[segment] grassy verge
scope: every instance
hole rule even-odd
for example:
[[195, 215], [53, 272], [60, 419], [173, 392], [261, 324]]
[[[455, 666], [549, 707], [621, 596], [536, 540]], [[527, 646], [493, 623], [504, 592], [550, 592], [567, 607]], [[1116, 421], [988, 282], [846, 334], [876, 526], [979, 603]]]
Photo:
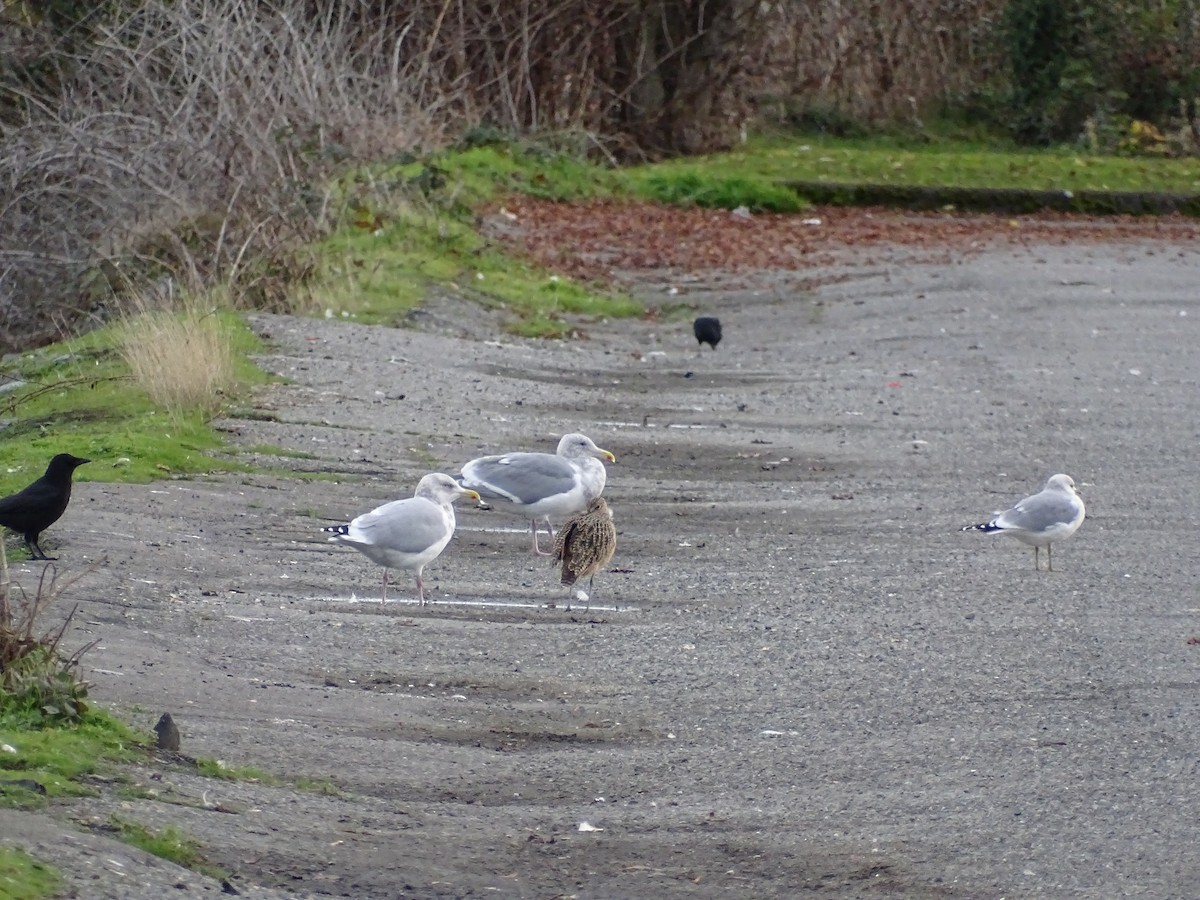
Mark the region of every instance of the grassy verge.
[[[1102, 156], [1067, 147], [1036, 152], [974, 138], [943, 138], [925, 133], [906, 137], [836, 138], [793, 134], [756, 137], [732, 152], [620, 169], [583, 163], [576, 157], [531, 143], [489, 143], [458, 148], [423, 159], [357, 170], [336, 186], [340, 225], [315, 249], [319, 276], [306, 287], [308, 307], [322, 315], [396, 324], [430, 294], [447, 291], [505, 313], [507, 330], [530, 336], [562, 337], [570, 333], [576, 321], [641, 314], [639, 305], [603, 285], [577, 283], [517, 259], [491, 235], [521, 226], [503, 206], [514, 195], [564, 202], [635, 198], [673, 205], [799, 213], [810, 205], [799, 193], [801, 184], [866, 184], [905, 188], [971, 188], [1061, 192], [1114, 191], [1200, 192], [1200, 160], [1137, 156]], [[825, 195], [823, 202], [905, 203], [904, 194], [849, 194]], [[1112, 211], [1122, 208], [1080, 202], [1079, 211]]]
[[84, 781], [88, 775], [114, 772], [116, 764], [138, 759], [142, 742], [128, 727], [104, 712], [88, 711], [78, 726], [42, 727], [27, 715], [11, 715], [0, 719], [0, 805], [18, 808], [38, 808], [54, 798], [95, 795], [95, 789]]
[[[109, 787], [128, 799], [179, 803], [178, 798], [162, 797], [123, 774], [123, 767], [145, 758], [147, 742], [118, 720], [102, 712], [89, 712], [78, 726], [41, 727], [28, 716], [0, 717], [0, 806], [21, 809], [39, 809], [58, 797], [95, 796]], [[129, 817], [114, 815], [97, 830], [176, 864], [221, 881], [228, 874], [209, 862], [200, 843], [175, 826], [153, 829]], [[26, 854], [0, 847], [0, 897], [52, 897], [62, 884], [55, 870]], [[195, 759], [195, 773], [208, 778], [294, 788], [318, 794], [335, 795], [341, 791], [329, 780], [304, 777], [293, 779], [278, 777], [253, 767], [232, 767], [213, 759]]]
[[59, 896], [62, 886], [62, 878], [56, 870], [21, 851], [0, 846], [0, 896], [12, 900], [37, 900]]
[[775, 182], [817, 182], [1070, 191], [1090, 190], [1200, 193], [1200, 159], [1094, 155], [1071, 148], [1020, 150], [973, 141], [915, 141], [884, 137], [845, 139], [817, 136], [792, 135], [757, 138], [731, 152], [684, 160], [675, 160], [637, 168], [630, 172], [635, 183], [722, 180], [734, 171], [743, 177]]
[[219, 881], [226, 878], [228, 873], [208, 862], [199, 843], [175, 827], [168, 826], [160, 830], [151, 829], [135, 821], [113, 815], [109, 821], [109, 830], [121, 840], [146, 852], [196, 872], [206, 875]]
[[[58, 452], [68, 452], [94, 460], [76, 472], [76, 480], [145, 482], [173, 475], [200, 473], [236, 465], [209, 455], [222, 443], [208, 424], [215, 410], [235, 398], [238, 385], [261, 383], [267, 379], [247, 358], [259, 345], [240, 318], [228, 312], [212, 316], [210, 326], [230, 348], [231, 378], [218, 389], [208, 380], [196, 401], [174, 404], [154, 396], [136, 380], [123, 353], [132, 326], [128, 323], [99, 329], [73, 340], [32, 351], [0, 367], [0, 385], [16, 382], [21, 386], [0, 397], [0, 418], [6, 421], [0, 433], [0, 496], [9, 494], [42, 474], [49, 459]], [[175, 354], [175, 361], [206, 378], [198, 363], [193, 369], [188, 362], [209, 352], [209, 344], [197, 345], [195, 355]], [[161, 332], [134, 335], [139, 344], [164, 347]], [[162, 372], [146, 374], [148, 384], [162, 383]]]
[[498, 229], [508, 225], [503, 197], [515, 193], [556, 200], [579, 200], [623, 194], [626, 182], [616, 173], [542, 148], [509, 144], [459, 149], [424, 160], [359, 171], [338, 185], [342, 224], [315, 249], [320, 276], [306, 288], [308, 308], [331, 317], [352, 317], [365, 323], [396, 323], [432, 293], [448, 291], [506, 314], [507, 329], [516, 334], [559, 338], [572, 332], [575, 321], [639, 315], [643, 308], [629, 297], [600, 286], [580, 283], [517, 259], [479, 227], [479, 211], [488, 209]]

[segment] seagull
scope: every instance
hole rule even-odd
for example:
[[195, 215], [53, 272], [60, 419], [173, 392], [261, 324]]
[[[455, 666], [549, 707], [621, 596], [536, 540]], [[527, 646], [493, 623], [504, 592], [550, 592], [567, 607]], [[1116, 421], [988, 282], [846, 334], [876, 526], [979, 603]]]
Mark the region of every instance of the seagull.
[[441, 554], [453, 535], [456, 524], [452, 503], [460, 497], [468, 497], [478, 502], [480, 498], [476, 491], [460, 486], [449, 474], [433, 473], [425, 475], [419, 482], [413, 497], [387, 503], [344, 524], [325, 527], [321, 531], [334, 533], [329, 540], [352, 547], [374, 562], [384, 567], [381, 603], [385, 602], [389, 567], [415, 572], [419, 605], [426, 605], [422, 569]]
[[597, 497], [590, 502], [586, 511], [576, 515], [563, 524], [556, 536], [553, 555], [555, 562], [562, 562], [561, 585], [573, 586], [579, 578], [587, 576], [590, 593], [594, 574], [611, 561], [616, 550], [616, 531], [612, 518], [612, 512], [607, 503], [602, 497]]
[[52, 458], [44, 475], [22, 490], [0, 500], [0, 524], [22, 534], [26, 545], [34, 560], [54, 560], [42, 551], [38, 542], [40, 533], [54, 523], [64, 514], [71, 496], [73, 472], [77, 467], [92, 461], [61, 452]]
[[463, 486], [476, 490], [485, 503], [530, 517], [533, 553], [543, 556], [551, 555], [540, 549], [538, 541], [539, 523], [545, 521], [549, 535], [555, 534], [550, 517], [568, 516], [586, 509], [589, 502], [602, 494], [606, 480], [606, 470], [602, 461], [615, 463], [615, 457], [610, 451], [599, 448], [591, 439], [579, 432], [562, 436], [555, 454], [535, 452], [516, 452], [473, 459], [464, 465], [457, 479]]
[[693, 323], [694, 334], [698, 341], [698, 346], [702, 349], [703, 344], [707, 343], [715, 350], [722, 337], [721, 326], [719, 319], [712, 316], [702, 316], [695, 319]]
[[1078, 529], [1085, 517], [1085, 506], [1072, 478], [1065, 474], [1056, 474], [1050, 478], [1041, 492], [1024, 499], [989, 522], [965, 527], [962, 531], [980, 531], [986, 533], [1011, 535], [1020, 541], [1033, 546], [1035, 551], [1035, 570], [1039, 569], [1039, 549], [1044, 546], [1047, 551], [1048, 571], [1052, 571], [1052, 542], [1067, 539]]

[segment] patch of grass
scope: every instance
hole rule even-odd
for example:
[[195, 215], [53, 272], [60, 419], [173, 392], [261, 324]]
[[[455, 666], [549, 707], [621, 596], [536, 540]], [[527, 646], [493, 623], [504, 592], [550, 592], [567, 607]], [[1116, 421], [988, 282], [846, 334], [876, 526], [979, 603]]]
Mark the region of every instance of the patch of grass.
[[785, 182], [819, 182], [1032, 189], [1037, 190], [1086, 190], [1200, 192], [1200, 158], [1117, 157], [1084, 153], [1075, 148], [1017, 149], [997, 143], [971, 140], [887, 137], [839, 138], [815, 135], [776, 135], [753, 139], [734, 151], [700, 158], [670, 161], [631, 169], [630, 176], [637, 180], [689, 173], [700, 178], [719, 179], [732, 170], [747, 176]]
[[63, 879], [57, 870], [19, 850], [0, 846], [0, 896], [12, 900], [38, 900], [59, 896], [63, 885]]
[[121, 840], [146, 852], [218, 880], [226, 880], [228, 873], [209, 863], [202, 853], [199, 843], [172, 825], [157, 831], [136, 822], [114, 815], [109, 819], [109, 827]]
[[[127, 726], [105, 713], [92, 710], [85, 713], [78, 725], [44, 727], [44, 720], [28, 711], [0, 717], [0, 781], [34, 781], [45, 789], [47, 797], [92, 796], [96, 791], [79, 780], [94, 773], [112, 771], [116, 763], [138, 759], [142, 742]], [[41, 794], [30, 791], [2, 791], [0, 795], [0, 803], [23, 808], [42, 804]]]
[[576, 201], [629, 194], [630, 186], [623, 172], [586, 161], [582, 152], [564, 151], [531, 141], [506, 143], [495, 143], [455, 150], [437, 157], [435, 163], [465, 202], [472, 204], [496, 200], [508, 194], [520, 194], [555, 201]]
[[563, 316], [620, 317], [639, 315], [643, 307], [630, 297], [601, 291], [518, 260], [478, 234], [473, 226], [428, 208], [422, 210], [411, 206], [394, 210], [386, 225], [372, 232], [344, 228], [330, 237], [323, 247], [327, 262], [321, 281], [310, 288], [313, 303], [326, 309], [329, 316], [348, 314], [365, 323], [397, 323], [431, 293], [449, 289], [486, 307], [509, 311], [515, 320], [511, 331], [534, 336], [562, 336], [573, 329]]
[[654, 168], [636, 170], [631, 176], [639, 196], [664, 204], [708, 208], [733, 209], [744, 207], [753, 212], [795, 213], [811, 205], [791, 189], [761, 175], [751, 174], [733, 176], [710, 169], [682, 166], [662, 169]]
[[292, 783], [297, 789], [311, 793], [326, 796], [341, 796], [343, 791], [330, 779], [302, 776], [296, 778]]
[[193, 412], [211, 416], [220, 409], [226, 395], [236, 385], [235, 353], [229, 330], [213, 313], [188, 308], [181, 311], [140, 311], [123, 319], [116, 328], [120, 354], [132, 374], [134, 382], [148, 395], [155, 406], [168, 412], [174, 420]]
[[207, 758], [198, 758], [196, 762], [197, 772], [201, 775], [208, 777], [227, 781], [260, 783], [271, 785], [281, 783], [279, 778], [254, 767], [245, 767], [229, 766], [222, 760]]
[[127, 727], [108, 716], [91, 710], [86, 700], [89, 687], [79, 673], [79, 658], [94, 645], [89, 643], [68, 654], [61, 646], [74, 615], [74, 610], [48, 628], [45, 623], [48, 611], [76, 581], [90, 573], [96, 565], [61, 581], [53, 564], [44, 566], [33, 593], [11, 582], [5, 549], [0, 544], [0, 788], [0, 804], [22, 807], [41, 805], [42, 798], [91, 792], [78, 782], [83, 775], [92, 773], [102, 761], [126, 758], [135, 740]]
[[339, 191], [344, 201], [343, 224], [315, 249], [324, 261], [318, 279], [306, 287], [307, 299], [300, 306], [322, 311], [327, 317], [354, 318], [361, 322], [396, 324], [433, 292], [448, 291], [509, 314], [511, 331], [524, 335], [555, 337], [569, 334], [574, 327], [567, 317], [601, 318], [640, 315], [642, 306], [629, 297], [582, 284], [519, 260], [479, 232], [475, 210], [516, 192], [552, 199], [571, 200], [611, 194], [622, 190], [623, 179], [618, 174], [554, 152], [504, 145], [472, 148], [390, 167], [361, 171], [344, 181]]
[[[221, 440], [208, 424], [213, 405], [172, 412], [157, 405], [148, 393], [137, 388], [120, 353], [121, 325], [97, 330], [77, 339], [27, 353], [0, 367], [0, 379], [25, 381], [25, 386], [0, 400], [0, 420], [7, 420], [0, 443], [0, 496], [19, 489], [41, 475], [50, 458], [58, 452], [70, 452], [94, 461], [76, 471], [76, 481], [147, 482], [165, 477], [244, 468], [239, 462], [214, 459], [209, 452], [221, 446]], [[239, 317], [231, 312], [215, 313], [209, 320], [223, 332], [234, 354], [233, 375], [237, 385], [264, 383], [267, 377], [247, 359], [261, 345]]]
[[207, 758], [200, 758], [195, 761], [198, 774], [212, 778], [226, 781], [255, 783], [270, 786], [278, 786], [289, 784], [298, 789], [312, 793], [331, 795], [340, 794], [341, 790], [329, 779], [306, 776], [291, 778], [274, 775], [252, 766], [230, 766], [222, 760]]

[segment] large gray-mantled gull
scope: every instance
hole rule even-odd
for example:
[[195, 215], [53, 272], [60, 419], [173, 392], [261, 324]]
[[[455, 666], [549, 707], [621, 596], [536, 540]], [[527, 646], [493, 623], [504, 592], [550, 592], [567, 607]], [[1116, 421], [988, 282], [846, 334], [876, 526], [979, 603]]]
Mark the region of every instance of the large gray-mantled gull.
[[1065, 474], [1056, 474], [1050, 478], [1041, 492], [1024, 499], [989, 522], [965, 527], [962, 531], [978, 531], [994, 534], [1007, 534], [1035, 548], [1035, 570], [1039, 569], [1039, 553], [1041, 546], [1047, 549], [1048, 571], [1052, 571], [1052, 543], [1068, 538], [1079, 528], [1085, 517], [1085, 506], [1072, 478]]
[[606, 471], [603, 461], [616, 462], [612, 452], [600, 448], [588, 437], [577, 432], [562, 436], [555, 454], [535, 452], [515, 452], [473, 459], [464, 465], [459, 479], [463, 486], [476, 490], [485, 503], [528, 517], [531, 524], [533, 553], [544, 556], [549, 554], [539, 549], [538, 538], [539, 524], [545, 521], [549, 535], [555, 535], [551, 517], [568, 516], [586, 509], [590, 501], [601, 495], [605, 485]]
[[433, 473], [425, 475], [419, 482], [413, 497], [387, 503], [342, 525], [326, 527], [322, 531], [334, 533], [329, 540], [352, 547], [374, 562], [384, 567], [381, 603], [385, 602], [389, 567], [415, 572], [419, 604], [426, 605], [422, 575], [423, 567], [439, 556], [455, 532], [456, 522], [452, 503], [460, 497], [468, 497], [479, 502], [478, 492], [461, 486], [447, 474]]
[[588, 588], [590, 593], [595, 574], [612, 560], [616, 547], [616, 530], [613, 522], [611, 509], [602, 497], [597, 497], [590, 502], [586, 511], [571, 517], [558, 531], [555, 540], [553, 556], [556, 561], [561, 563], [561, 585], [573, 586], [579, 578], [588, 577]]

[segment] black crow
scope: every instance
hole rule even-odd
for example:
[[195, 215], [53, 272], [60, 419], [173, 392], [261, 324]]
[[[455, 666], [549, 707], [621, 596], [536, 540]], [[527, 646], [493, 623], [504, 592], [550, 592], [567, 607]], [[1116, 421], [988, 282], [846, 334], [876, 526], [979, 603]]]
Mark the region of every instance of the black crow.
[[722, 337], [721, 326], [719, 319], [711, 316], [702, 316], [695, 319], [693, 325], [694, 333], [700, 347], [706, 342], [715, 350]]
[[79, 466], [91, 461], [64, 453], [53, 457], [44, 475], [23, 490], [0, 500], [0, 525], [22, 534], [26, 545], [34, 559], [48, 560], [52, 558], [45, 555], [38, 543], [39, 534], [59, 519], [66, 510], [71, 494], [73, 471]]

